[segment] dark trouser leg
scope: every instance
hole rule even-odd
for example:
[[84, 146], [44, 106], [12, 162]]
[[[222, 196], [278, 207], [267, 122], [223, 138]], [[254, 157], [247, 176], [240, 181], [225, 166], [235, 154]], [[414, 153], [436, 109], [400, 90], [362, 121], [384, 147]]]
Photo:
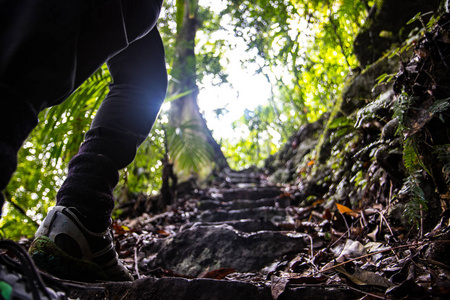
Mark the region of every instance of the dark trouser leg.
[[[86, 8], [84, 1], [72, 0], [65, 1], [39, 0], [20, 0], [14, 1], [0, 0], [0, 147], [0, 192], [5, 189], [17, 165], [17, 153], [23, 142], [38, 122], [37, 117], [40, 110], [47, 105], [47, 101], [59, 99], [69, 95], [73, 87], [75, 56], [75, 49], [77, 42], [77, 34], [80, 30], [83, 16]], [[0, 205], [4, 201], [0, 193]]]
[[113, 79], [108, 95], [101, 105], [93, 122], [78, 153], [70, 162], [68, 176], [58, 193], [57, 200], [57, 205], [76, 207], [86, 218], [84, 222], [88, 228], [95, 230], [102, 230], [108, 226], [110, 221], [110, 215], [114, 205], [112, 193], [118, 179], [118, 170], [127, 166], [134, 159], [137, 148], [147, 137], [153, 125], [165, 96], [167, 85], [167, 76], [165, 67], [164, 50], [158, 31], [155, 27], [152, 31], [109, 60], [107, 64]]
[[[8, 103], [8, 109], [0, 109], [0, 218], [1, 216], [1, 208], [4, 201], [2, 191], [5, 189], [11, 177], [17, 166], [17, 154], [23, 142], [32, 130], [37, 125], [37, 111], [29, 102], [19, 102]], [[12, 94], [8, 95], [5, 89], [0, 89], [2, 96], [7, 96], [12, 97], [17, 96]]]
[[[85, 79], [108, 59], [126, 47], [128, 42], [133, 41], [133, 36], [128, 37], [125, 30], [122, 7], [122, 1], [125, 5], [129, 0], [68, 0], [64, 1], [54, 0], [0, 0], [0, 102], [2, 106], [0, 113], [0, 163], [0, 190], [4, 189], [16, 167], [17, 152], [23, 142], [37, 122], [37, 113], [43, 108], [60, 103], [76, 89]], [[145, 19], [145, 26], [141, 26], [142, 30], [151, 30], [158, 16], [162, 1], [137, 0], [130, 3], [135, 6], [139, 4], [142, 16], [139, 20]], [[6, 135], [14, 137], [13, 141]]]

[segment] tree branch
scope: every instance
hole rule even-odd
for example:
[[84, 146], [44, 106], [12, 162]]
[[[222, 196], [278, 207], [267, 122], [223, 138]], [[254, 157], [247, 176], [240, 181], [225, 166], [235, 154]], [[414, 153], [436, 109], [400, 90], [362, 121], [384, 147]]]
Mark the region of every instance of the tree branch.
[[15, 209], [20, 213], [34, 225], [36, 226], [34, 227], [39, 227], [39, 224], [34, 220], [27, 215], [25, 209], [24, 209], [16, 203], [11, 199], [8, 197], [10, 196], [5, 193], [4, 192], [4, 197], [5, 201], [11, 204], [14, 208]]

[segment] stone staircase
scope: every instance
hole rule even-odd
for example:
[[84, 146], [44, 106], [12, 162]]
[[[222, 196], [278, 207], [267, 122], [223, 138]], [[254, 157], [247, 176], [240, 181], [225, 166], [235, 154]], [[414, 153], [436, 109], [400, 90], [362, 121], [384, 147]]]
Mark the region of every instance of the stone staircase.
[[171, 231], [162, 237], [140, 235], [135, 260], [139, 262], [137, 272], [145, 275], [133, 282], [96, 284], [86, 285], [83, 290], [73, 287], [70, 295], [82, 299], [187, 299], [231, 299], [235, 300], [264, 299], [323, 299], [331, 297], [338, 299], [351, 299], [351, 291], [317, 285], [289, 286], [278, 292], [273, 275], [281, 262], [285, 262], [301, 253], [309, 253], [311, 247], [308, 236], [295, 231], [293, 221], [295, 210], [290, 209], [292, 198], [279, 187], [270, 185], [263, 181], [257, 173], [229, 172], [221, 175], [212, 187], [194, 195], [185, 195], [181, 202], [195, 203], [193, 210], [184, 214], [187, 221], [166, 227]]

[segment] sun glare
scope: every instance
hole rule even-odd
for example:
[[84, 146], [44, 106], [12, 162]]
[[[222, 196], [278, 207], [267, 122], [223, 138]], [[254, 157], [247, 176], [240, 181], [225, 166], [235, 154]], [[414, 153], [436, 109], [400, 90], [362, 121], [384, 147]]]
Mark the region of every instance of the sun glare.
[[[242, 39], [235, 37], [230, 26], [227, 26], [227, 21], [224, 17], [222, 25], [224, 29], [214, 33], [214, 37], [220, 39], [225, 39], [236, 46], [231, 49], [228, 49], [226, 54], [227, 62], [224, 66], [228, 75], [228, 84], [224, 84], [219, 86], [213, 84], [213, 79], [208, 77], [204, 78], [203, 83], [199, 86], [200, 90], [198, 98], [199, 106], [207, 120], [208, 126], [213, 132], [216, 139], [236, 137], [237, 133], [232, 128], [231, 124], [242, 116], [245, 109], [252, 110], [259, 105], [265, 105], [271, 94], [271, 88], [265, 77], [261, 74], [256, 74], [257, 65], [248, 65], [244, 68], [241, 61], [247, 57], [255, 57], [255, 53], [249, 53], [245, 51], [246, 47]], [[201, 0], [200, 5], [208, 7], [215, 12], [219, 12], [226, 7], [226, 1], [208, 0]], [[219, 109], [223, 114], [217, 114]]]

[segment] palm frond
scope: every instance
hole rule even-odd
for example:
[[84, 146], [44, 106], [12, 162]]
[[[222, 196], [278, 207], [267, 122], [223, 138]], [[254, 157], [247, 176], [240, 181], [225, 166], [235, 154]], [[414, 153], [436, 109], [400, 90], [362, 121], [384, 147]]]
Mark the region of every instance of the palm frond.
[[172, 159], [176, 164], [179, 169], [197, 172], [204, 166], [212, 161], [214, 156], [213, 148], [208, 142], [204, 140], [202, 133], [205, 129], [194, 121], [189, 121], [182, 124], [178, 127], [173, 127], [169, 126], [166, 128], [166, 132], [168, 144], [169, 154]]

